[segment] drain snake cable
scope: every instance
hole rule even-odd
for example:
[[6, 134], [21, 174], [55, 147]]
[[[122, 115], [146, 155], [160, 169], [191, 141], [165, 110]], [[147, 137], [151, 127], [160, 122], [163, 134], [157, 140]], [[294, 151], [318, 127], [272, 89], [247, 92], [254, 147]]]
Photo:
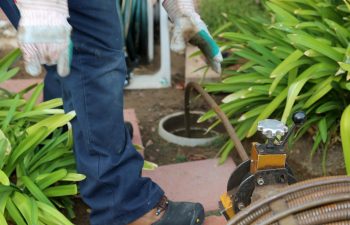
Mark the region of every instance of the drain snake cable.
[[[265, 225], [272, 224], [287, 225], [304, 225], [325, 224], [335, 222], [334, 224], [349, 224], [350, 218], [350, 176], [335, 176], [333, 177], [324, 177], [297, 183], [287, 187], [281, 191], [258, 201], [252, 204], [242, 211], [229, 221], [227, 225]], [[286, 205], [285, 210], [274, 211], [272, 205], [275, 203]], [[284, 220], [289, 217], [295, 223], [291, 224], [291, 220]]]

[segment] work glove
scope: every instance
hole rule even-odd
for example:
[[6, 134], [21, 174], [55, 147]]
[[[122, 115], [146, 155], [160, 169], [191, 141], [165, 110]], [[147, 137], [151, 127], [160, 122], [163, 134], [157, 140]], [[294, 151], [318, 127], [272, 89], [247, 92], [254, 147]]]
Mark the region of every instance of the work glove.
[[204, 54], [213, 70], [220, 74], [221, 72], [221, 63], [223, 59], [219, 48], [211, 36], [205, 24], [195, 10], [194, 4], [192, 0], [164, 0], [163, 5], [167, 12], [170, 18], [174, 24], [173, 34], [171, 42], [171, 49], [176, 52], [180, 53], [184, 53], [186, 47], [186, 43], [189, 42], [194, 45], [198, 47]]
[[20, 49], [22, 50], [26, 71], [31, 75], [36, 76], [41, 73], [41, 64], [52, 65], [57, 65], [57, 71], [59, 75], [63, 77], [68, 75], [70, 72], [70, 66], [72, 46], [70, 39], [70, 35], [72, 29], [67, 20], [69, 16], [67, 0], [16, 0], [21, 16], [19, 23], [17, 36]]

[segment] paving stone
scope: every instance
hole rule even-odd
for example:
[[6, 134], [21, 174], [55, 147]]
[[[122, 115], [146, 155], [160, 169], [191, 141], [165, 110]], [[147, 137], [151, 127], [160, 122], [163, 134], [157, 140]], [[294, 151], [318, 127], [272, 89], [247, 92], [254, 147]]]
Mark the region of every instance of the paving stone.
[[227, 223], [226, 219], [222, 216], [209, 216], [211, 217], [207, 217], [203, 225], [226, 225]]
[[206, 211], [218, 210], [218, 202], [221, 194], [226, 191], [227, 182], [231, 173], [233, 172], [235, 165], [233, 161], [229, 160], [222, 166], [217, 165], [218, 161], [217, 159], [208, 159], [210, 160], [205, 160], [162, 166], [153, 171], [144, 171], [143, 176], [149, 177], [161, 186], [164, 190], [169, 199], [177, 201], [193, 201], [202, 203], [204, 206]]

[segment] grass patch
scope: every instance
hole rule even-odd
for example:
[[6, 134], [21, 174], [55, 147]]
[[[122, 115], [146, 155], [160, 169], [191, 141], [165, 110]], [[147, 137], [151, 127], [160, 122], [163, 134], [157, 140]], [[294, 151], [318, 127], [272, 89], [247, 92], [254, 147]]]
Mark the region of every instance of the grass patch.
[[236, 18], [238, 16], [250, 16], [258, 14], [263, 14], [264, 10], [261, 4], [257, 3], [256, 0], [201, 0], [199, 5], [200, 13], [202, 18], [208, 26], [209, 30], [212, 32], [216, 30], [228, 21], [232, 21], [232, 18]]

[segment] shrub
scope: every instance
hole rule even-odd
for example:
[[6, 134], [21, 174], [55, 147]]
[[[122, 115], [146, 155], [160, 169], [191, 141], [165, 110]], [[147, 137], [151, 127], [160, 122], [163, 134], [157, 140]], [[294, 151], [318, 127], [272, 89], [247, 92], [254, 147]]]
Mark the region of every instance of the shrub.
[[[73, 111], [65, 115], [63, 110], [56, 108], [62, 106], [62, 100], [58, 99], [36, 104], [38, 98], [43, 88], [43, 84], [38, 84], [20, 92], [13, 94], [4, 89], [0, 90], [0, 224], [6, 225], [8, 220], [20, 225], [51, 224], [73, 224], [61, 213], [62, 209], [67, 212], [69, 218], [74, 217], [73, 203], [69, 196], [77, 195], [77, 186], [75, 182], [82, 180], [84, 176], [76, 173], [74, 157], [72, 153], [72, 135], [71, 128], [64, 132], [60, 127], [69, 125], [69, 121], [76, 115]], [[15, 50], [0, 61], [0, 82], [4, 81], [12, 77], [18, 72], [18, 68], [9, 68], [20, 55], [19, 50]], [[27, 100], [23, 99], [23, 94], [34, 88], [33, 95]]]
[[[334, 143], [335, 137], [339, 136], [339, 122], [344, 110], [350, 103], [350, 49], [349, 45], [350, 31], [350, 5], [347, 1], [315, 0], [268, 0], [263, 2], [270, 17], [266, 18], [256, 15], [252, 17], [234, 18], [223, 27], [229, 27], [217, 37], [223, 50], [228, 56], [224, 61], [223, 79], [221, 83], [213, 83], [204, 85], [207, 91], [213, 93], [227, 93], [221, 106], [224, 112], [231, 118], [231, 122], [237, 127], [237, 131], [240, 138], [250, 137], [256, 133], [258, 121], [271, 117], [282, 118], [283, 123], [290, 123], [290, 113], [299, 110], [305, 110], [309, 119], [292, 139], [292, 143], [296, 141], [311, 128], [315, 130], [313, 147], [311, 152], [311, 156], [322, 146], [323, 156], [325, 160], [328, 147]], [[222, 147], [221, 161], [224, 161], [234, 145], [230, 140]], [[342, 134], [343, 142], [350, 137], [350, 129], [343, 129], [346, 133]], [[203, 121], [214, 116], [214, 112], [210, 111], [199, 120]], [[350, 158], [345, 156], [348, 173], [350, 172]], [[350, 151], [350, 147], [344, 145], [344, 153], [348, 156]], [[235, 64], [240, 64], [240, 68], [235, 70]], [[238, 32], [226, 32], [237, 28]], [[343, 116], [349, 117], [349, 112]], [[325, 170], [325, 162], [322, 166]]]

